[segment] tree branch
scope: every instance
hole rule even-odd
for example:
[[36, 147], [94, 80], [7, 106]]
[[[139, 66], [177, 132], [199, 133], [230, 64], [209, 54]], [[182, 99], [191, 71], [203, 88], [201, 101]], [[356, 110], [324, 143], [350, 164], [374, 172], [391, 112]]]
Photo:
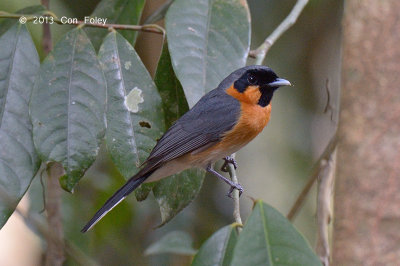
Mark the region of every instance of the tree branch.
[[[241, 225], [243, 224], [242, 221], [240, 214], [240, 206], [239, 191], [236, 189], [234, 189], [233, 194], [232, 192], [234, 203], [234, 207], [233, 216], [235, 220], [236, 223]], [[235, 167], [230, 162], [228, 165], [228, 171], [231, 179], [234, 183], [238, 183], [238, 179], [237, 179]], [[242, 229], [241, 227], [237, 227], [239, 234]], [[235, 158], [235, 154], [230, 155], [233, 159]]]
[[306, 5], [310, 0], [298, 0], [293, 8], [289, 14], [281, 23], [265, 40], [256, 50], [250, 51], [249, 56], [256, 59], [255, 64], [260, 66], [263, 62], [267, 53], [270, 48], [282, 34], [286, 32], [291, 26], [295, 24], [302, 11]]
[[64, 239], [62, 219], [61, 212], [61, 194], [62, 192], [59, 183], [59, 178], [64, 174], [64, 170], [60, 163], [49, 163], [47, 167], [47, 174], [48, 178], [47, 185], [47, 198], [45, 207], [47, 214], [48, 229], [46, 237], [47, 245], [45, 264], [47, 266], [62, 266], [65, 259], [64, 253], [65, 245], [63, 239]]
[[[154, 24], [138, 25], [116, 24], [110, 24], [86, 23], [83, 21], [78, 20], [70, 23], [64, 23], [53, 14], [55, 13], [48, 11], [43, 14], [45, 16], [52, 17], [54, 22], [60, 25], [73, 25], [89, 27], [93, 27], [109, 29], [110, 28], [121, 30], [129, 30], [147, 32], [165, 35], [165, 30], [161, 26]], [[25, 17], [27, 22], [34, 20], [38, 15], [28, 15], [14, 14], [2, 11], [0, 11], [0, 18], [20, 19], [21, 17]]]

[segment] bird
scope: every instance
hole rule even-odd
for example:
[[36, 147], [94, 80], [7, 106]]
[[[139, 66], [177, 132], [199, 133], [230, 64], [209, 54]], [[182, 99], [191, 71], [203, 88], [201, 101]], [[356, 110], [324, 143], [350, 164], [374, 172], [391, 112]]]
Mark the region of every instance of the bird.
[[239, 150], [257, 136], [264, 128], [270, 120], [272, 95], [280, 86], [291, 86], [290, 81], [278, 77], [272, 69], [266, 66], [258, 65], [251, 65], [236, 70], [226, 77], [217, 87], [206, 94], [188, 111], [177, 120], [164, 134], [159, 140], [142, 165], [141, 169], [110, 197], [83, 228], [82, 232], [88, 231], [101, 219], [140, 185], [145, 182], [153, 182], [177, 173], [189, 168], [195, 167], [203, 169], [219, 178], [230, 186], [229, 197], [235, 188], [242, 194], [243, 188], [239, 183], [235, 183], [213, 169], [213, 164], [220, 159], [224, 159], [225, 163], [231, 163], [236, 167], [236, 162], [230, 155]]

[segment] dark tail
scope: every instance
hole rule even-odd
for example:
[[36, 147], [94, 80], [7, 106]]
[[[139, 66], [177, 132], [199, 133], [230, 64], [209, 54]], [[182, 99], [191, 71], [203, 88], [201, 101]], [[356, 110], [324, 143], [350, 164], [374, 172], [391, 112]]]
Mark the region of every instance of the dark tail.
[[83, 234], [89, 230], [101, 219], [110, 211], [116, 206], [141, 184], [154, 172], [151, 171], [137, 178], [136, 176], [129, 179], [124, 186], [123, 186], [109, 198], [103, 206], [98, 210], [90, 221], [85, 225], [81, 231]]

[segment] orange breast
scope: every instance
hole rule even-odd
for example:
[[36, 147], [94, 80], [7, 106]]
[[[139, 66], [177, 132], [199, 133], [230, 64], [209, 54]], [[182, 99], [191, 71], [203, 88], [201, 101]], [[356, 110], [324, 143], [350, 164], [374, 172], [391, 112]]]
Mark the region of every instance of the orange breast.
[[[229, 131], [224, 134], [224, 136], [220, 142], [205, 150], [198, 153], [190, 154], [188, 159], [194, 164], [199, 164], [204, 165], [227, 156], [235, 152], [255, 138], [264, 128], [267, 124], [270, 118], [271, 109], [271, 105], [262, 108], [258, 103], [259, 98], [261, 94], [257, 87], [249, 87], [244, 93], [240, 93], [232, 87], [225, 91], [230, 95], [239, 100], [241, 105], [241, 110], [240, 117], [237, 124]], [[223, 115], [231, 115], [229, 114], [220, 114]]]

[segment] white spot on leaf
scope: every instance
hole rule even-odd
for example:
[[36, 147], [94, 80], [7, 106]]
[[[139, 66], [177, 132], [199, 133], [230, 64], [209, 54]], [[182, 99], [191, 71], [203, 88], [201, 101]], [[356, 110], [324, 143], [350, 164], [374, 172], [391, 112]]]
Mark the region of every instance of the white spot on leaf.
[[129, 69], [131, 66], [131, 61], [126, 61], [128, 62], [125, 62], [124, 66], [126, 70], [130, 70]]
[[124, 103], [127, 108], [130, 112], [137, 113], [139, 110], [139, 103], [143, 103], [144, 101], [144, 100], [142, 96], [142, 90], [140, 90], [140, 89], [136, 87], [132, 89], [125, 98]]

